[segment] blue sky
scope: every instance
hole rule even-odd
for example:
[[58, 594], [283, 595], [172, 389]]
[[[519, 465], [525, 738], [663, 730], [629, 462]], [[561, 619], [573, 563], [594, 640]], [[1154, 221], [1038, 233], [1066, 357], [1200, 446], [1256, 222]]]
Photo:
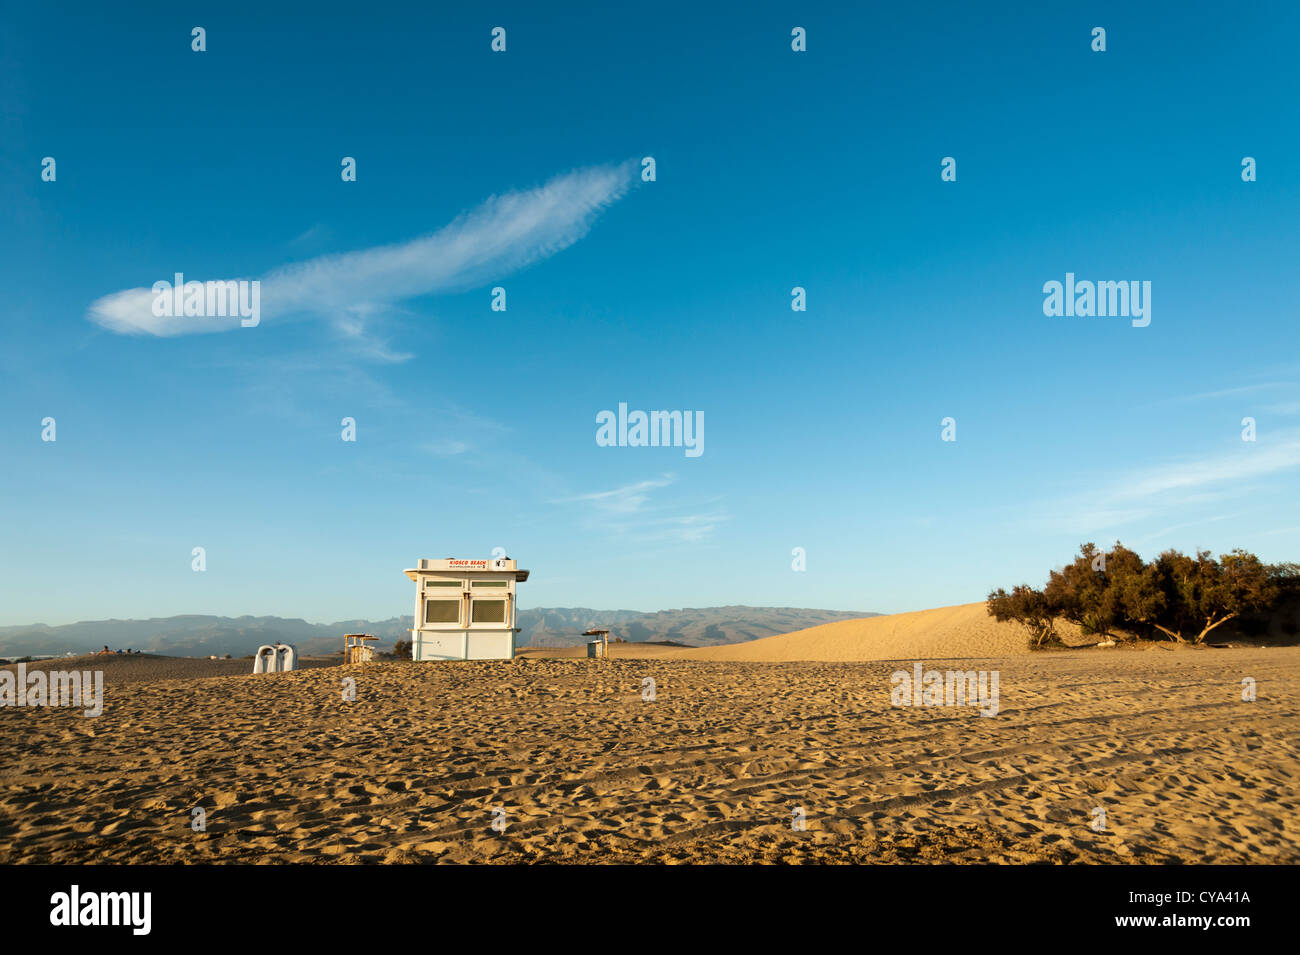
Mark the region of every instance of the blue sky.
[[[1299, 185], [1295, 5], [960, 4], [849, 10], [839, 4], [589, 5], [560, 13], [530, 4], [313, 7], [294, 13], [241, 4], [10, 9], [3, 35], [0, 260], [8, 299], [0, 329], [0, 624], [196, 613], [275, 614], [321, 621], [410, 613], [413, 590], [401, 571], [419, 557], [488, 557], [498, 546], [533, 571], [520, 605], [653, 609], [738, 603], [897, 612], [982, 599], [992, 586], [1040, 580], [1086, 540], [1157, 550], [1246, 547], [1273, 561], [1300, 557]], [[261, 324], [195, 334], [203, 318], [150, 325], [127, 294], [182, 272], [190, 280], [258, 279], [264, 283]], [[596, 414], [618, 406], [703, 412], [705, 451], [596, 445]], [[1151, 281], [1151, 322], [1043, 315], [1044, 282], [1079, 279]], [[957, 158], [957, 182], [940, 181], [942, 157]], [[790, 50], [792, 27], [807, 28], [807, 52]], [[1090, 50], [1092, 27], [1107, 29], [1107, 52]], [[790, 310], [792, 287], [807, 289], [807, 312]], [[191, 27], [207, 29], [207, 51], [191, 51]], [[1242, 182], [1242, 157], [1257, 159], [1258, 181]], [[956, 418], [957, 441], [941, 442], [941, 419]], [[357, 181], [341, 181], [343, 156], [356, 157]], [[506, 52], [489, 49], [494, 26], [507, 29]], [[657, 181], [641, 182], [643, 156], [655, 157]], [[507, 289], [507, 311], [490, 310], [494, 286]], [[56, 181], [41, 181], [43, 157], [56, 158]], [[1241, 440], [1245, 416], [1257, 419], [1257, 441]], [[41, 441], [43, 418], [55, 418], [57, 441]], [[342, 418], [355, 418], [357, 441], [342, 441]], [[794, 547], [806, 549], [806, 572], [791, 570]]]

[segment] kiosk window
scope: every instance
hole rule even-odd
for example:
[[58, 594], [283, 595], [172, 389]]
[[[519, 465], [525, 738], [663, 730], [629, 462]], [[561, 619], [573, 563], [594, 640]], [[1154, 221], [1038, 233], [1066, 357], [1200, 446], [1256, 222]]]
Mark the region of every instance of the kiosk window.
[[425, 604], [425, 623], [458, 623], [460, 618], [460, 599], [426, 599]]
[[460, 580], [436, 580], [430, 579], [425, 581], [426, 588], [458, 587], [462, 585]]
[[479, 580], [471, 582], [474, 588], [504, 588], [508, 586], [508, 582], [503, 580]]
[[504, 600], [481, 600], [477, 599], [472, 601], [472, 623], [504, 623], [506, 603]]

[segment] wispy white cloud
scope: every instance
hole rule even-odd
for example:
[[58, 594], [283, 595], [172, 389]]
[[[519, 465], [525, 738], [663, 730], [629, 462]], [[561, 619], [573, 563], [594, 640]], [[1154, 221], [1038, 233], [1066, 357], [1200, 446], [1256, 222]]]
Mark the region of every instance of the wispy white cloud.
[[1234, 396], [1288, 386], [1289, 382], [1274, 381], [1276, 382], [1265, 382], [1180, 396], [1173, 400], [1187, 402]]
[[1209, 516], [1198, 520], [1182, 522], [1166, 527], [1140, 538], [1126, 542], [1131, 547], [1138, 547], [1150, 543], [1167, 541], [1171, 535], [1179, 531], [1194, 527], [1198, 528], [1211, 523], [1215, 523], [1241, 517], [1240, 513]]
[[1168, 492], [1223, 487], [1237, 488], [1245, 481], [1300, 467], [1300, 436], [1286, 435], [1267, 442], [1241, 442], [1240, 449], [1230, 453], [1197, 459], [1186, 459], [1136, 473], [1110, 493], [1117, 500], [1153, 499]]
[[665, 474], [661, 478], [642, 481], [610, 490], [579, 495], [561, 500], [557, 503], [585, 502], [594, 506], [597, 510], [607, 513], [626, 515], [637, 514], [648, 504], [650, 491], [669, 486], [675, 482], [675, 475]]
[[425, 444], [424, 449], [429, 453], [439, 457], [452, 457], [463, 454], [471, 449], [471, 445], [467, 442], [459, 440], [444, 440]]
[[[658, 478], [641, 481], [608, 490], [588, 493], [560, 499], [554, 503], [587, 505], [592, 511], [584, 521], [586, 526], [641, 543], [663, 542], [670, 543], [697, 543], [708, 539], [719, 525], [729, 519], [726, 514], [714, 508], [690, 513], [673, 513], [702, 505], [651, 504], [652, 493], [676, 483], [676, 475], [667, 472]], [[703, 505], [712, 505], [717, 501], [704, 501]]]
[[368, 306], [364, 306], [336, 316], [332, 322], [339, 339], [354, 356], [380, 363], [399, 363], [407, 361], [414, 357], [413, 353], [394, 350], [384, 338], [371, 330], [369, 319], [382, 310]]
[[[584, 236], [602, 211], [625, 195], [635, 181], [632, 162], [581, 169], [555, 178], [539, 187], [495, 196], [432, 234], [406, 242], [346, 253], [328, 255], [278, 268], [260, 277], [262, 319], [309, 314], [341, 323], [341, 331], [359, 338], [367, 316], [394, 303], [414, 296], [467, 289], [504, 276], [563, 250]], [[153, 288], [132, 288], [106, 295], [90, 305], [88, 319], [115, 333], [168, 336], [225, 331], [240, 327], [240, 317], [170, 317], [153, 315]], [[402, 355], [380, 352], [374, 357], [399, 361]], [[186, 275], [186, 281], [207, 281], [196, 275]], [[157, 279], [171, 282], [171, 274]]]
[[1295, 525], [1267, 530], [1258, 532], [1258, 536], [1264, 537], [1280, 535], [1295, 535], [1300, 536], [1300, 525]]
[[[1196, 508], [1251, 494], [1259, 481], [1300, 469], [1300, 434], [1289, 431], [1255, 443], [1243, 442], [1234, 451], [1178, 460], [1134, 470], [1094, 491], [1046, 504], [1050, 516], [1044, 520], [1059, 530], [1084, 534], [1132, 527], [1143, 520], [1185, 515]], [[1217, 518], [1210, 516], [1179, 524], [1179, 528], [1209, 522]]]
[[469, 411], [458, 405], [443, 401], [432, 407], [426, 402], [420, 406], [419, 413], [426, 426], [433, 425], [438, 433], [437, 437], [419, 444], [418, 448], [424, 453], [443, 459], [455, 458], [462, 462], [509, 469], [533, 468], [527, 459], [511, 456], [508, 464], [503, 454], [500, 439], [512, 433], [512, 429], [506, 424]]
[[720, 513], [699, 513], [648, 521], [636, 532], [637, 540], [641, 542], [665, 541], [679, 543], [694, 543], [709, 539], [718, 525], [727, 520], [727, 515]]
[[293, 246], [299, 246], [318, 243], [330, 237], [330, 231], [327, 226], [317, 223], [289, 240], [288, 245]]

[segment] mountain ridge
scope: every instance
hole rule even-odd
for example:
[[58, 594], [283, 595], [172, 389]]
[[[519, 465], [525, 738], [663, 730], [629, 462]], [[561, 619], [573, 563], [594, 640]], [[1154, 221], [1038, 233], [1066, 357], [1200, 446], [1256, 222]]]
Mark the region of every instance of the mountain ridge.
[[[38, 624], [0, 626], [0, 656], [61, 654], [98, 650], [103, 646], [176, 656], [251, 655], [262, 644], [280, 641], [294, 643], [302, 653], [331, 653], [340, 648], [344, 632], [367, 632], [380, 637], [381, 646], [390, 646], [398, 639], [408, 639], [413, 617], [407, 615], [378, 620], [354, 619], [322, 624], [310, 624], [304, 619], [273, 616], [184, 614], [167, 617], [91, 620], [56, 626]], [[611, 630], [611, 636], [633, 642], [672, 641], [694, 646], [711, 646], [751, 640], [843, 620], [880, 615], [872, 612], [841, 611], [801, 608], [730, 605], [720, 607], [682, 608], [655, 611], [597, 610], [590, 608], [529, 608], [518, 612], [518, 646], [569, 646], [584, 642], [582, 631], [596, 626]]]

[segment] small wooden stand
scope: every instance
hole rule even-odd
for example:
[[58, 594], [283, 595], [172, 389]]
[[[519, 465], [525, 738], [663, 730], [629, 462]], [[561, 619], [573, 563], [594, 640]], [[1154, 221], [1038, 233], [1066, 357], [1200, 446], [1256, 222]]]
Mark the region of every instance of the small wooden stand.
[[609, 630], [603, 629], [591, 629], [584, 632], [583, 636], [594, 636], [598, 638], [587, 643], [587, 658], [592, 659], [608, 659], [608, 640]]
[[345, 634], [344, 663], [363, 663], [373, 660], [375, 651], [374, 647], [367, 645], [367, 641], [377, 641], [379, 637], [369, 634]]

